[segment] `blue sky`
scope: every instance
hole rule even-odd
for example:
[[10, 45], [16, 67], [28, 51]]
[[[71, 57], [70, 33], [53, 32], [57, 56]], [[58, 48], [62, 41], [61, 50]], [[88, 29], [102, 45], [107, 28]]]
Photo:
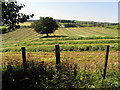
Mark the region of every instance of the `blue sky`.
[[105, 2], [86, 2], [88, 1], [84, 2], [76, 2], [78, 1], [70, 2], [71, 1], [67, 2], [43, 2], [36, 0], [19, 0], [18, 3], [19, 4], [23, 3], [27, 6], [20, 11], [26, 14], [27, 14], [33, 13], [35, 15], [33, 19], [39, 19], [40, 15], [42, 17], [46, 17], [46, 16], [55, 18], [56, 19], [69, 19], [74, 20], [89, 21], [93, 21], [110, 22], [118, 22], [118, 3], [117, 1]]

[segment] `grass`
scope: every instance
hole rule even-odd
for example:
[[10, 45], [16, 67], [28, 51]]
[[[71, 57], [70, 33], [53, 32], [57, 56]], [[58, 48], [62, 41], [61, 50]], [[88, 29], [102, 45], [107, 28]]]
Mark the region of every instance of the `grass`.
[[0, 26], [0, 29], [8, 28], [6, 26]]
[[14, 42], [16, 43], [12, 42], [10, 43], [6, 43], [5, 42], [4, 47], [11, 46], [26, 46], [39, 45], [49, 45], [62, 44], [99, 44], [97, 43], [102, 44], [109, 44], [110, 42], [110, 44], [114, 43], [112, 44], [119, 43], [119, 40], [117, 39], [101, 39], [103, 40], [99, 39], [94, 39], [96, 40], [62, 40], [56, 41], [58, 40], [51, 41], [43, 40], [35, 41], [29, 42], [31, 41], [23, 42]]
[[[22, 27], [23, 26], [31, 26], [31, 23], [33, 22], [26, 22], [22, 23], [20, 23], [18, 24]], [[0, 26], [0, 29], [8, 28], [6, 26]]]
[[19, 23], [20, 26], [31, 26], [31, 23], [33, 22], [26, 22], [22, 23]]
[[[109, 44], [100, 44], [102, 45], [98, 44], [94, 45], [95, 44], [90, 44], [84, 45], [86, 44], [80, 45], [75, 45], [77, 44], [72, 45], [68, 44], [63, 44], [65, 45], [60, 45], [60, 50], [63, 51], [104, 51], [106, 46], [107, 45]], [[31, 46], [27, 46], [26, 49], [27, 47], [27, 51], [32, 52], [40, 52], [42, 51], [45, 52], [43, 51], [47, 52], [51, 52], [55, 51], [55, 46], [53, 45], [42, 45], [38, 46], [40, 45], [35, 46], [37, 45], [33, 45]], [[21, 47], [25, 47], [26, 46], [23, 46], [19, 45], [21, 46], [11, 47], [7, 47], [0, 50], [2, 52], [21, 52]], [[111, 44], [110, 47], [111, 51], [119, 51], [119, 48], [117, 44]]]
[[[108, 29], [99, 27], [81, 27], [79, 28], [59, 28], [57, 31], [50, 35], [51, 36], [55, 35], [56, 36], [68, 36], [66, 37], [51, 37], [47, 38], [43, 37], [46, 35], [42, 35], [37, 33], [31, 28], [24, 28], [11, 32], [7, 33], [2, 35], [2, 41], [3, 47], [0, 51], [2, 52], [21, 52], [21, 47], [26, 47], [27, 52], [44, 52], [51, 53], [55, 51], [55, 45], [58, 44], [60, 45], [60, 50], [63, 51], [75, 51], [80, 53], [84, 51], [86, 51], [85, 54], [87, 51], [91, 51], [89, 53], [98, 51], [105, 51], [105, 47], [106, 45], [110, 45], [110, 50], [111, 52], [115, 52], [119, 51], [119, 47], [118, 44], [120, 41], [119, 42], [119, 37], [117, 36], [118, 30], [116, 29]], [[46, 55], [46, 60], [54, 60], [54, 58], [53, 57], [49, 58], [48, 59]], [[89, 57], [85, 56], [88, 57], [84, 59], [86, 62], [87, 58], [90, 59]], [[95, 36], [98, 35], [99, 33], [99, 36]], [[3, 53], [3, 55], [6, 54], [4, 53]], [[9, 56], [8, 53], [7, 55]], [[4, 57], [6, 56], [2, 56]], [[94, 55], [93, 57], [95, 57]], [[72, 58], [74, 58], [73, 56]], [[77, 58], [76, 56], [75, 58]]]
[[[84, 52], [74, 51], [71, 52], [71, 51], [62, 52], [61, 50], [61, 61], [63, 61], [67, 60], [71, 63], [75, 63], [78, 64], [78, 68], [82, 68], [81, 69], [85, 67], [85, 66], [90, 67], [88, 68], [92, 71], [95, 70], [99, 68], [103, 68], [104, 66], [105, 55], [105, 51], [88, 51]], [[40, 62], [40, 61], [49, 62], [55, 63], [55, 53], [53, 52], [27, 52], [27, 60], [33, 61], [32, 60]], [[14, 64], [16, 62], [22, 63], [20, 62], [22, 62], [22, 58], [20, 57], [22, 57], [20, 52], [9, 52], [5, 53], [2, 53], [3, 58], [2, 59], [2, 64], [6, 64], [10, 62]], [[118, 61], [118, 52], [114, 51], [110, 51], [109, 56], [108, 67], [109, 69], [113, 67], [111, 66], [116, 66], [113, 68], [117, 69]]]
[[[64, 36], [73, 37], [78, 37], [82, 36], [87, 37], [118, 37], [118, 30], [101, 28], [95, 27], [86, 27], [82, 28], [83, 27], [79, 28], [63, 28], [65, 29], [60, 28], [55, 32], [53, 32], [55, 33], [50, 35], [57, 35], [55, 36], [59, 35], [60, 37], [60, 35]], [[42, 38], [42, 35], [38, 35], [40, 34], [36, 33], [33, 29], [25, 28], [27, 29], [20, 29], [13, 32], [9, 32], [9, 33], [3, 35], [3, 41], [24, 41], [22, 40], [26, 41], [28, 40], [32, 41], [30, 40], [35, 40], [40, 39], [41, 36]], [[73, 32], [74, 30], [74, 34]], [[45, 36], [44, 34], [43, 37], [44, 36]]]
[[116, 70], [112, 69], [107, 71], [107, 75], [105, 80], [102, 79], [102, 69], [98, 69], [93, 72], [88, 71], [87, 68], [81, 69], [77, 69], [77, 64], [72, 64], [67, 61], [65, 61], [61, 63], [61, 67], [60, 71], [57, 70], [55, 65], [52, 63], [44, 63], [43, 61], [41, 62], [29, 62], [31, 61], [27, 62], [27, 66], [25, 70], [23, 66], [24, 65], [18, 64], [15, 66], [14, 66], [10, 64], [6, 66], [3, 66], [2, 73], [3, 78], [2, 81], [2, 89], [16, 90], [20, 90], [41, 89], [59, 89], [64, 88], [69, 89], [76, 88], [80, 88], [87, 89], [85, 88], [94, 89], [100, 88], [111, 89], [117, 89], [120, 87], [118, 82], [120, 79], [119, 77], [120, 73]]
[[120, 26], [120, 25], [108, 25], [110, 26], [105, 26], [105, 27], [113, 29], [118, 29]]
[[[78, 28], [60, 28], [52, 34], [49, 35], [54, 37], [51, 37], [47, 38], [42, 35], [37, 33], [31, 28], [22, 28], [18, 30], [1, 35], [2, 36], [2, 40], [0, 42], [2, 42], [3, 47], [0, 54], [2, 55], [3, 75], [3, 86], [5, 89], [9, 89], [8, 88], [12, 90], [17, 88], [18, 89], [41, 89], [46, 88], [44, 89], [53, 88], [53, 89], [60, 88], [68, 88], [66, 89], [75, 88], [117, 88], [119, 87], [118, 82], [120, 80], [119, 75], [120, 75], [118, 69], [118, 56], [119, 48], [118, 41], [119, 43], [118, 30], [116, 29], [112, 29], [96, 27], [82, 27]], [[56, 43], [60, 45], [60, 51], [62, 66], [62, 70], [63, 70], [61, 75], [59, 78], [59, 74], [56, 72], [55, 63], [55, 47]], [[107, 78], [103, 81], [102, 78], [104, 63], [105, 55], [105, 45], [110, 45], [110, 50], [108, 64]], [[37, 64], [30, 64], [26, 74], [24, 73], [24, 69], [22, 65], [21, 47], [26, 47], [27, 57], [27, 61], [29, 62], [34, 61], [32, 62], [37, 62]], [[12, 66], [12, 71], [10, 71], [11, 69], [10, 70], [8, 63]], [[72, 74], [77, 70], [77, 75]], [[50, 79], [50, 78], [52, 74], [53, 79]], [[77, 64], [77, 68], [73, 66]], [[44, 60], [44, 63], [40, 63], [43, 62]], [[43, 72], [41, 70], [42, 68]], [[68, 76], [69, 74], [70, 78]]]
[[[113, 47], [114, 48], [118, 48], [115, 50], [119, 50], [117, 44], [118, 42], [119, 44], [119, 38], [117, 34], [118, 33], [116, 29], [109, 29], [94, 27], [82, 27], [78, 28], [60, 28], [52, 34], [49, 36], [53, 36], [54, 37], [44, 38], [45, 35], [42, 35], [37, 33], [31, 28], [24, 28], [11, 32], [2, 35], [3, 52], [4, 51], [20, 51], [20, 47], [24, 46], [25, 47], [29, 48], [29, 51], [53, 51], [53, 45], [60, 44], [61, 46], [68, 45], [70, 45], [75, 48], [75, 46], [77, 51], [78, 45], [75, 44], [78, 44], [83, 47], [83, 45], [87, 46], [86, 49], [88, 46], [89, 45], [93, 47], [94, 46], [98, 47], [98, 44], [103, 46], [104, 45], [109, 45]], [[47, 50], [48, 49], [48, 45], [49, 45], [51, 49]], [[68, 50], [71, 50], [71, 48], [67, 47], [70, 49], [67, 49]], [[65, 50], [66, 52], [66, 49], [62, 49], [63, 50]], [[44, 44], [45, 46], [45, 47], [43, 46]], [[60, 36], [62, 37], [57, 37]], [[38, 47], [39, 45], [39, 49]], [[64, 37], [65, 36], [67, 37]], [[33, 49], [30, 49], [31, 48]]]

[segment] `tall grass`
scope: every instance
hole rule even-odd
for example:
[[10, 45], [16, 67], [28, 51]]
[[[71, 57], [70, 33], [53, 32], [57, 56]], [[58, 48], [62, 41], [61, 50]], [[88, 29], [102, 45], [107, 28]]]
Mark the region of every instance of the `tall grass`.
[[45, 89], [62, 89], [64, 88], [68, 90], [68, 89], [77, 88], [94, 88], [94, 89], [98, 88], [115, 89], [119, 88], [120, 87], [118, 82], [120, 79], [120, 72], [119, 72], [116, 70], [109, 70], [107, 73], [107, 77], [103, 82], [102, 75], [102, 70], [100, 69], [98, 69], [94, 72], [90, 72], [86, 70], [88, 69], [81, 70], [77, 69], [77, 65], [76, 64], [72, 64], [66, 61], [61, 63], [61, 67], [60, 71], [57, 71], [56, 66], [56, 65], [49, 63], [47, 64], [43, 62], [38, 62], [36, 63], [32, 61], [33, 62], [27, 62], [27, 67], [28, 68], [24, 69], [23, 65], [19, 65], [11, 66], [10, 64], [6, 66], [5, 64], [3, 67], [2, 73], [3, 79], [2, 85], [3, 84], [2, 90], [22, 90]]

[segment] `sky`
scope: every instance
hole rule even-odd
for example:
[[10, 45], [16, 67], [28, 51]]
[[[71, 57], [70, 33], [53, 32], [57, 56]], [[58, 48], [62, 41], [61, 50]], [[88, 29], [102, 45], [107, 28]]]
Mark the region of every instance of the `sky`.
[[93, 0], [68, 0], [51, 0], [47, 1], [49, 0], [17, 0], [18, 4], [19, 5], [23, 3], [25, 6], [21, 11], [22, 13], [27, 14], [34, 14], [34, 18], [33, 16], [32, 20], [37, 19], [39, 19], [41, 17], [53, 17], [55, 19], [77, 20], [84, 21], [93, 21], [104, 22], [108, 22], [117, 23], [118, 21], [118, 0], [95, 0], [97, 1]]

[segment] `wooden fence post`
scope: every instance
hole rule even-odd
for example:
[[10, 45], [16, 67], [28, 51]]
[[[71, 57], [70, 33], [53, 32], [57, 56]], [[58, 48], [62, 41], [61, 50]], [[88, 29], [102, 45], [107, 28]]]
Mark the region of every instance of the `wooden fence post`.
[[55, 45], [55, 49], [56, 61], [57, 69], [59, 72], [60, 68], [60, 52], [59, 45]]
[[106, 75], [107, 66], [108, 60], [109, 50], [109, 46], [110, 45], [106, 46], [106, 50], [105, 63], [104, 70], [103, 79], [105, 79]]
[[20, 48], [22, 49], [22, 56], [24, 69], [26, 68], [26, 54], [25, 47]]

